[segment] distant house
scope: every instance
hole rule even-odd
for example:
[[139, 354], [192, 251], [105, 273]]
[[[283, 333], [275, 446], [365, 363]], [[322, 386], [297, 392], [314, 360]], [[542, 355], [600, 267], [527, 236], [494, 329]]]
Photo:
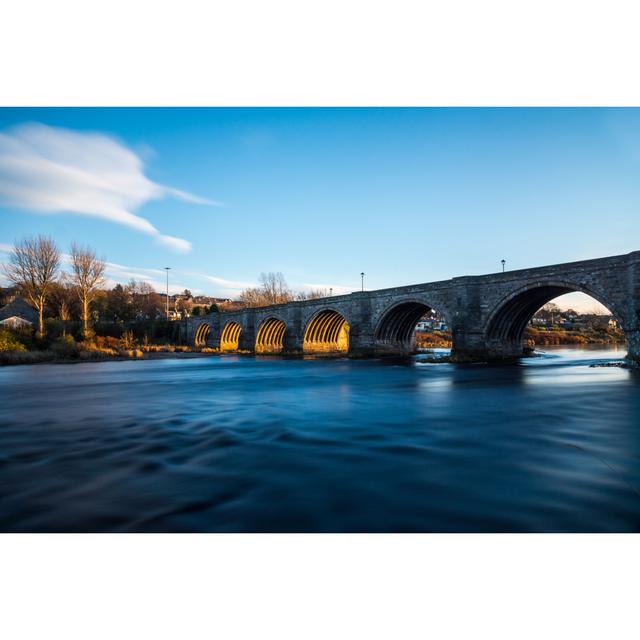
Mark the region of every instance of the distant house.
[[416, 324], [415, 331], [423, 331], [427, 332], [434, 331], [447, 331], [448, 327], [446, 323], [441, 319], [436, 317], [430, 318], [423, 318]]
[[575, 321], [572, 324], [572, 328], [577, 329], [598, 329], [617, 328], [618, 324], [616, 320], [610, 315], [588, 314], [584, 314], [577, 317]]
[[23, 298], [16, 296], [12, 301], [0, 309], [0, 326], [8, 327], [13, 329], [36, 325], [38, 319], [38, 314], [37, 310], [26, 302]]

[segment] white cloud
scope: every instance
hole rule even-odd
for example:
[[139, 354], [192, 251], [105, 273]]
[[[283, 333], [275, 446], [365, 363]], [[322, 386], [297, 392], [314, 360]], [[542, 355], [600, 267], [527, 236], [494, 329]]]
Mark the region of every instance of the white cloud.
[[134, 213], [137, 209], [150, 200], [172, 197], [199, 204], [219, 204], [174, 188], [155, 183], [144, 175], [144, 166], [140, 157], [115, 139], [99, 133], [74, 131], [34, 123], [19, 126], [0, 134], [0, 200], [6, 204], [45, 213], [65, 212], [101, 218], [138, 230], [155, 238], [160, 243], [178, 252], [189, 252], [192, 244], [186, 239], [163, 234], [147, 219]]
[[216, 285], [213, 295], [216, 295], [220, 297], [237, 297], [242, 290], [258, 286], [256, 282], [239, 281], [231, 280], [207, 274], [185, 272], [185, 275], [202, 279], [209, 283]]
[[220, 277], [202, 274], [194, 274], [208, 281], [221, 286], [228, 289], [242, 289], [251, 287], [255, 287], [258, 285], [254, 282], [250, 282], [230, 280]]
[[[128, 266], [110, 262], [106, 262], [105, 275], [108, 287], [111, 288], [118, 284], [125, 284], [132, 280], [149, 283], [159, 293], [165, 292], [166, 288], [166, 274], [165, 269], [137, 267]], [[172, 294], [181, 292], [188, 288], [193, 292], [197, 290], [175, 278], [176, 271], [170, 270], [169, 292]]]

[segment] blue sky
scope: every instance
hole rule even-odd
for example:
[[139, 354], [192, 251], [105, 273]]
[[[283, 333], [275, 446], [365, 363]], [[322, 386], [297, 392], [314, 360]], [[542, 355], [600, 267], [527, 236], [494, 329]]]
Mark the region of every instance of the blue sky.
[[502, 257], [514, 269], [640, 250], [640, 109], [382, 109], [362, 108], [312, 109], [6, 108], [0, 110], [0, 250], [23, 236], [39, 233], [52, 235], [64, 249], [73, 241], [91, 245], [110, 262], [110, 279], [146, 278], [159, 287], [163, 281], [163, 267], [171, 266], [172, 287], [229, 297], [256, 281], [261, 271], [282, 271], [292, 287], [333, 286], [336, 293], [359, 288], [360, 271], [366, 272], [365, 286], [372, 289], [498, 271]]

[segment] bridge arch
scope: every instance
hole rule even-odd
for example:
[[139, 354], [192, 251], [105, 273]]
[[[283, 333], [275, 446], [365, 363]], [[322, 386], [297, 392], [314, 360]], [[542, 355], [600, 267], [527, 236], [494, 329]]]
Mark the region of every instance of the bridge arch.
[[256, 338], [255, 347], [255, 352], [259, 354], [273, 354], [282, 353], [284, 349], [284, 338], [287, 328], [286, 324], [282, 319], [271, 316], [262, 321], [259, 326]]
[[343, 314], [333, 308], [324, 308], [313, 315], [306, 324], [303, 341], [303, 353], [347, 353], [349, 349], [349, 340], [350, 326]]
[[238, 350], [240, 335], [242, 331], [241, 325], [237, 322], [233, 321], [229, 321], [224, 326], [221, 332], [220, 343], [220, 351], [236, 351]]
[[394, 352], [408, 353], [414, 350], [416, 342], [415, 333], [416, 326], [421, 318], [430, 312], [436, 313], [445, 319], [446, 324], [450, 327], [448, 316], [439, 309], [423, 300], [415, 298], [408, 298], [395, 301], [385, 308], [377, 321], [374, 331], [374, 336], [377, 350]]
[[523, 354], [523, 338], [525, 330], [530, 320], [539, 309], [549, 302], [560, 296], [570, 293], [579, 292], [586, 294], [607, 308], [625, 331], [624, 317], [616, 303], [601, 292], [580, 283], [560, 280], [551, 280], [530, 283], [511, 292], [500, 300], [494, 307], [488, 317], [484, 327], [485, 339], [490, 352], [496, 355], [518, 356]]
[[211, 330], [211, 325], [207, 322], [203, 322], [198, 325], [195, 333], [194, 340], [194, 345], [197, 347], [201, 347], [205, 346], [210, 334]]

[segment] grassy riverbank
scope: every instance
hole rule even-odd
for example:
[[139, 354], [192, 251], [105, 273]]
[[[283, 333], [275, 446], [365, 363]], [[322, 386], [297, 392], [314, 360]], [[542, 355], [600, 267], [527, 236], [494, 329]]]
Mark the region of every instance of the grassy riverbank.
[[616, 344], [623, 344], [625, 341], [624, 333], [619, 329], [614, 327], [598, 328], [589, 328], [577, 330], [552, 329], [528, 327], [525, 333], [524, 338], [528, 346], [577, 345], [593, 345]]
[[129, 332], [120, 338], [105, 336], [96, 336], [90, 340], [76, 341], [72, 336], [68, 335], [52, 340], [42, 339], [38, 340], [34, 337], [9, 331], [2, 329], [0, 333], [0, 365], [34, 364], [47, 362], [54, 363], [88, 362], [92, 361], [153, 359], [154, 358], [187, 356], [192, 357], [206, 354], [217, 353], [215, 349], [202, 348], [197, 350], [190, 346], [170, 344], [172, 343], [150, 344], [147, 340], [140, 344]]
[[[591, 345], [624, 344], [625, 340], [624, 333], [616, 327], [596, 328], [589, 328], [577, 330], [569, 330], [558, 328], [553, 329], [529, 327], [525, 330], [524, 338], [525, 344], [530, 347], [559, 345]], [[416, 332], [416, 347], [429, 349], [436, 348], [450, 348], [452, 344], [451, 332], [435, 331], [431, 332]]]
[[416, 334], [416, 347], [424, 349], [441, 348], [451, 348], [452, 344], [451, 333], [447, 331], [442, 331], [424, 332], [418, 331]]
[[194, 357], [209, 356], [219, 351], [212, 349], [195, 350], [189, 347], [171, 345], [163, 348], [153, 347], [149, 348], [119, 349], [98, 349], [89, 345], [78, 345], [77, 349], [70, 351], [62, 351], [56, 348], [40, 350], [9, 350], [0, 352], [0, 366], [5, 365], [35, 364], [42, 363], [66, 363], [133, 360], [144, 360], [179, 357], [190, 358]]

